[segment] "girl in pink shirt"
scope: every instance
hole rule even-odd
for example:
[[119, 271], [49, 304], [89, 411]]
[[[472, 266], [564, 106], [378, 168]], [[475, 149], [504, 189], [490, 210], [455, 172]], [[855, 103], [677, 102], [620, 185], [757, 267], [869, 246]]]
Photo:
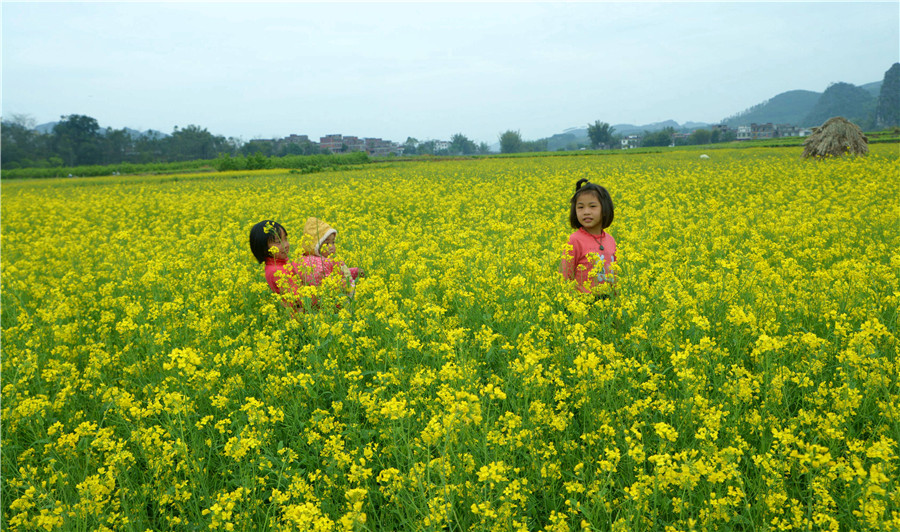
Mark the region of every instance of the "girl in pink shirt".
[[570, 201], [570, 226], [577, 230], [569, 236], [568, 243], [572, 248], [561, 262], [559, 271], [566, 279], [576, 281], [576, 287], [580, 292], [591, 293], [593, 289], [604, 285], [611, 286], [615, 281], [610, 267], [616, 259], [616, 244], [614, 238], [605, 229], [611, 225], [614, 217], [614, 209], [610, 195], [604, 187], [591, 183], [586, 179], [581, 179], [576, 184], [576, 190]]
[[287, 230], [279, 223], [272, 220], [264, 220], [252, 226], [249, 237], [249, 241], [252, 253], [259, 263], [265, 263], [265, 278], [271, 290], [276, 293], [282, 295], [282, 303], [288, 307], [301, 308], [300, 298], [297, 293], [301, 282], [300, 273], [300, 267], [297, 263], [288, 260], [290, 246]]

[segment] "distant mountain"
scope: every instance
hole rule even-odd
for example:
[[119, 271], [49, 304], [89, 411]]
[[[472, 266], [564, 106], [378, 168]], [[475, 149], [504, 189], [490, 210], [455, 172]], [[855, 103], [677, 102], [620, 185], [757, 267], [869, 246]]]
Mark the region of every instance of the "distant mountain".
[[866, 124], [870, 121], [884, 80], [858, 86], [841, 82], [830, 85], [824, 93], [801, 90], [788, 91], [723, 120], [724, 124], [731, 128], [758, 123], [792, 124], [807, 127], [819, 126], [831, 117], [842, 116], [858, 124]]
[[874, 82], [859, 86], [867, 91], [873, 96], [877, 98], [879, 96], [882, 84], [883, 84], [883, 79], [882, 81]]
[[54, 126], [59, 122], [51, 122], [35, 126], [34, 130], [41, 134], [48, 134], [52, 133]]
[[708, 127], [708, 124], [696, 122], [690, 122], [682, 125], [673, 120], [665, 120], [667, 121], [653, 123], [639, 126], [628, 124], [617, 124], [613, 126], [614, 130], [613, 133], [617, 135], [630, 135], [641, 134], [645, 132], [655, 132], [669, 127], [673, 128], [676, 132], [701, 128]]
[[815, 106], [822, 94], [817, 92], [801, 90], [795, 90], [782, 93], [770, 99], [723, 120], [724, 124], [731, 128], [754, 123], [767, 123], [784, 124], [807, 125], [802, 123]]
[[[150, 129], [142, 132], [142, 131], [132, 129], [128, 127], [124, 128], [129, 135], [134, 139], [148, 138], [149, 139], [156, 140], [164, 138], [170, 136], [170, 135], [156, 130]], [[103, 133], [105, 134], [106, 129], [102, 129]]]
[[836, 83], [829, 86], [799, 125], [804, 126], [818, 126], [834, 116], [842, 116], [855, 123], [866, 122], [873, 113], [876, 105], [877, 96], [872, 96], [867, 89], [847, 83]]
[[[881, 95], [883, 80], [857, 86], [846, 83], [833, 83], [823, 93], [804, 90], [793, 90], [782, 93], [736, 114], [723, 119], [721, 123], [734, 130], [739, 126], [760, 123], [790, 124], [806, 127], [819, 126], [832, 116], [843, 116], [863, 126], [873, 123], [874, 110]], [[646, 131], [654, 132], [669, 126], [680, 132], [689, 132], [699, 129], [709, 128], [710, 124], [699, 122], [686, 122], [682, 124], [669, 120], [640, 126], [629, 124], [614, 124], [614, 134], [621, 135], [641, 134]], [[549, 138], [548, 149], [554, 150], [580, 143], [589, 144], [586, 127], [584, 128], [571, 128]]]
[[[546, 139], [548, 142], [547, 151], [557, 151], [561, 149], [576, 149], [580, 146], [589, 144], [586, 128], [571, 128], [560, 134], [556, 134]], [[499, 143], [496, 150], [499, 151]]]
[[686, 122], [680, 126], [683, 130], [687, 130], [692, 131], [699, 129], [704, 129], [709, 128], [712, 124], [701, 122]]

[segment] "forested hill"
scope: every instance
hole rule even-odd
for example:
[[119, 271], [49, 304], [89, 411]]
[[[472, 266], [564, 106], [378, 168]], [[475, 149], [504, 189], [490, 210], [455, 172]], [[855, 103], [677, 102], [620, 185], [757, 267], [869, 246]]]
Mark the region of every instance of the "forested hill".
[[822, 94], [814, 91], [798, 90], [792, 90], [778, 95], [724, 120], [723, 123], [732, 128], [742, 125], [748, 125], [752, 123], [769, 123], [806, 125], [802, 123], [810, 112], [815, 106]]
[[841, 115], [855, 122], [864, 123], [870, 121], [883, 82], [875, 82], [861, 86], [857, 86], [847, 83], [834, 83], [827, 88], [824, 93], [802, 90], [794, 90], [782, 93], [772, 98], [725, 119], [723, 123], [732, 128], [742, 125], [757, 123], [791, 124], [807, 127], [819, 126], [830, 117]]
[[824, 92], [801, 124], [805, 126], [818, 126], [834, 116], [843, 116], [857, 123], [866, 123], [866, 119], [871, 117], [874, 112], [877, 98], [872, 96], [870, 92], [861, 87], [846, 83], [834, 83]]

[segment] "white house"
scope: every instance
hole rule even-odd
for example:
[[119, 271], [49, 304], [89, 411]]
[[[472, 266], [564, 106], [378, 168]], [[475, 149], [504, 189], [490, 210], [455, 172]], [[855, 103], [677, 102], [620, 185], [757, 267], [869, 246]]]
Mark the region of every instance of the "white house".
[[621, 149], [625, 149], [636, 148], [640, 146], [641, 137], [637, 135], [629, 135], [621, 139]]

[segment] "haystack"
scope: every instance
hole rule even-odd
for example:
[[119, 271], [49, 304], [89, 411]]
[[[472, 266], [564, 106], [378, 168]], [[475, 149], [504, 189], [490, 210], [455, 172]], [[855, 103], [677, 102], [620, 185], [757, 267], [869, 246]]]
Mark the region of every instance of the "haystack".
[[846, 155], [868, 155], [868, 140], [859, 127], [843, 117], [833, 117], [825, 122], [822, 126], [814, 128], [812, 133], [805, 141], [802, 157], [838, 157]]

